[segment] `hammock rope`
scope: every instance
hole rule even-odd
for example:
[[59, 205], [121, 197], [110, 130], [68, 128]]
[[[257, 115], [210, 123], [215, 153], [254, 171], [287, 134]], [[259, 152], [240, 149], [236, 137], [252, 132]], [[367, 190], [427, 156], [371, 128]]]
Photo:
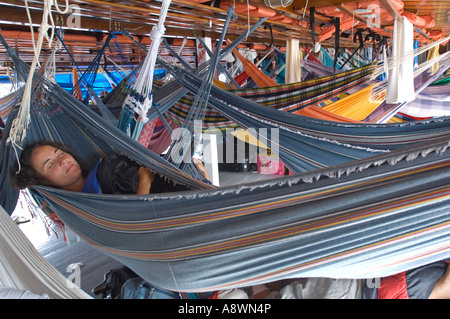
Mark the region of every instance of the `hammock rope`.
[[52, 0], [45, 0], [44, 3], [43, 14], [38, 37], [36, 44], [34, 40], [34, 36], [33, 25], [28, 5], [28, 1], [26, 0], [25, 3], [27, 15], [30, 23], [30, 26], [34, 55], [29, 74], [26, 82], [25, 89], [23, 93], [24, 95], [21, 101], [21, 105], [18, 117], [16, 117], [12, 126], [12, 129], [8, 137], [9, 141], [13, 144], [16, 145], [26, 137], [26, 131], [30, 121], [30, 99], [33, 77], [36, 66], [40, 65], [39, 58], [43, 43], [45, 38], [48, 37], [47, 33], [50, 28], [51, 34], [48, 40], [50, 48], [52, 44], [54, 33], [54, 25], [53, 18], [51, 14], [51, 9], [54, 4], [56, 9], [61, 14], [66, 14], [69, 9], [69, 2], [66, 0], [66, 7], [64, 11], [60, 11], [58, 4]]
[[[409, 51], [401, 56], [392, 56], [388, 57], [386, 61], [381, 61], [378, 66], [374, 73], [374, 78], [375, 78], [387, 72], [391, 71], [405, 63], [411, 62], [416, 57], [438, 46], [446, 41], [450, 40], [450, 36], [445, 38], [437, 41], [432, 42], [428, 44]], [[429, 69], [433, 65], [439, 62], [448, 58], [448, 51], [443, 54], [435, 57], [427, 61], [422, 62], [419, 67], [414, 70], [414, 78], [416, 78]], [[383, 101], [388, 85], [389, 78], [378, 83], [374, 89], [372, 95], [372, 99], [376, 100]]]
[[129, 94], [125, 102], [125, 105], [139, 115], [139, 121], [145, 123], [147, 120], [147, 113], [152, 104], [152, 90], [154, 69], [159, 46], [162, 38], [164, 36], [165, 30], [164, 24], [171, 1], [172, 0], [163, 0], [162, 2], [160, 14], [158, 22], [152, 29], [150, 35], [151, 43], [149, 51], [144, 62], [140, 73], [136, 81], [132, 94]]
[[[202, 122], [205, 116], [205, 112], [207, 107], [211, 89], [213, 85], [213, 81], [217, 67], [220, 62], [221, 48], [230, 22], [234, 14], [233, 11], [233, 7], [230, 6], [227, 11], [227, 17], [219, 40], [205, 76], [204, 77], [198, 93], [195, 97], [195, 99], [181, 128], [188, 130], [192, 139], [189, 144], [193, 143], [193, 149], [195, 150], [199, 144], [203, 144], [201, 130], [196, 129], [197, 123]], [[185, 157], [191, 153], [185, 151], [186, 143], [181, 141], [185, 138], [183, 130], [179, 130], [180, 134], [176, 137], [173, 140], [165, 158], [168, 160], [175, 159], [175, 163], [183, 166], [184, 171], [190, 171], [193, 176], [197, 179], [200, 179], [202, 175], [191, 162], [191, 158], [187, 158]], [[179, 159], [181, 152], [184, 152], [182, 160]]]

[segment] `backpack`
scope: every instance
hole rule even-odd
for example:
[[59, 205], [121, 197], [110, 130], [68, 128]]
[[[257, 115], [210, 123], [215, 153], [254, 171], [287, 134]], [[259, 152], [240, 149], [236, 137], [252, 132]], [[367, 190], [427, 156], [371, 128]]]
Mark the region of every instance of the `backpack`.
[[109, 272], [105, 273], [105, 280], [93, 289], [93, 293], [97, 295], [102, 294], [102, 299], [180, 299], [179, 293], [157, 288], [137, 275], [136, 273], [126, 266], [116, 268], [112, 269]]
[[105, 280], [97, 286], [93, 288], [92, 292], [96, 295], [102, 294], [102, 299], [116, 299], [120, 298], [121, 290], [124, 283], [130, 279], [139, 277], [136, 273], [126, 266], [116, 268], [112, 269], [104, 275]]

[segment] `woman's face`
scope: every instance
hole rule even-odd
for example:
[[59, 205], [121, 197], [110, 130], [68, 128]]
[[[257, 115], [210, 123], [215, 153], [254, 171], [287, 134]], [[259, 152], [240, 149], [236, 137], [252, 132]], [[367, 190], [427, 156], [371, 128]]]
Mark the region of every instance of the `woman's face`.
[[41, 176], [48, 180], [49, 184], [55, 187], [68, 190], [75, 190], [79, 191], [84, 183], [84, 179], [80, 165], [70, 154], [63, 151], [62, 150], [49, 145], [38, 146], [32, 153], [31, 158], [31, 165]]

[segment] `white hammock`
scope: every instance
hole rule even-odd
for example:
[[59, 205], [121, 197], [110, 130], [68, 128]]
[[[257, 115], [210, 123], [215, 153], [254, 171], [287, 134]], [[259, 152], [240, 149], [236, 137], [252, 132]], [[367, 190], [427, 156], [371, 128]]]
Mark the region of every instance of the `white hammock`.
[[91, 299], [92, 297], [75, 285], [70, 285], [69, 281], [39, 253], [21, 230], [17, 226], [4, 209], [0, 205], [0, 286], [8, 287], [38, 295], [47, 295], [51, 298], [60, 299]]

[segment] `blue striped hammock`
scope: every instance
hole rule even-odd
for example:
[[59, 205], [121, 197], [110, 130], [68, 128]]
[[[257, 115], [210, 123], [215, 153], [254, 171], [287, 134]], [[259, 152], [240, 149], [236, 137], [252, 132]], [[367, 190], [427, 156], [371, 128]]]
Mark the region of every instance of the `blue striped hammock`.
[[[229, 90], [232, 94], [243, 97], [248, 100], [258, 104], [287, 112], [294, 112], [311, 105], [322, 105], [338, 96], [358, 87], [366, 85], [371, 80], [372, 74], [375, 68], [375, 64], [371, 64], [360, 68], [340, 73], [334, 76], [326, 76], [316, 79], [291, 84], [265, 88], [259, 88], [235, 90]], [[176, 123], [180, 125], [184, 122], [192, 104], [193, 104], [195, 97], [189, 94], [183, 94], [177, 101], [168, 107], [161, 105], [161, 111], [169, 118]], [[213, 128], [224, 130], [237, 127], [237, 124], [213, 108], [208, 107], [203, 121], [203, 129]], [[139, 70], [134, 70], [132, 74], [126, 79], [109, 94], [104, 101], [109, 108], [122, 104], [127, 94], [131, 92], [133, 84], [134, 74]], [[175, 83], [168, 83], [164, 88], [162, 83], [155, 81], [154, 85], [156, 91], [154, 96], [157, 104], [160, 99], [165, 98], [179, 88]]]
[[[382, 125], [347, 125], [309, 119], [292, 114], [260, 106], [257, 114], [251, 107], [258, 104], [243, 104], [240, 111], [236, 107], [244, 98], [235, 99], [220, 90], [212, 92], [212, 105], [244, 127], [263, 122], [275, 123], [285, 135], [280, 139], [282, 160], [295, 168], [304, 166], [302, 157], [340, 155], [335, 164], [323, 163], [324, 167], [302, 167], [301, 173], [268, 181], [220, 188], [212, 188], [189, 177], [120, 131], [59, 87], [36, 74], [30, 126], [24, 144], [43, 139], [62, 141], [73, 148], [90, 166], [107, 153], [120, 152], [155, 171], [193, 188], [188, 192], [150, 195], [99, 195], [69, 192], [42, 186], [32, 189], [37, 199], [48, 202], [64, 223], [90, 243], [131, 268], [144, 278], [161, 288], [186, 292], [196, 292], [246, 286], [287, 278], [304, 277], [369, 278], [385, 276], [449, 257], [450, 221], [450, 137], [448, 119], [408, 124]], [[2, 155], [2, 180], [6, 180], [14, 162], [14, 151], [4, 138], [1, 144]], [[390, 152], [368, 152], [365, 147], [382, 148], [395, 145]], [[5, 194], [14, 195], [5, 181], [2, 185], [2, 206], [5, 202]], [[297, 150], [302, 143], [311, 149], [316, 148], [315, 154]], [[346, 139], [346, 145], [334, 142], [331, 138]], [[7, 130], [16, 112], [14, 108], [8, 120]], [[188, 78], [194, 87], [188, 88], [195, 91], [195, 78]], [[220, 103], [218, 97], [222, 95], [229, 103]]]

